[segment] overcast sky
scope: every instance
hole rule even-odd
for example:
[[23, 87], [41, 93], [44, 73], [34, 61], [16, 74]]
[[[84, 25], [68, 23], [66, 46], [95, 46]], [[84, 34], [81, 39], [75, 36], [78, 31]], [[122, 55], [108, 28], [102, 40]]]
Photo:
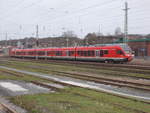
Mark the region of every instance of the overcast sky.
[[129, 33], [136, 34], [146, 34], [150, 33], [150, 0], [0, 0], [0, 40], [6, 39], [5, 38], [6, 31], [8, 34], [8, 39], [13, 39], [17, 38], [17, 39], [26, 37], [35, 36], [35, 31], [36, 31], [35, 27], [38, 23], [39, 27], [39, 37], [55, 36], [59, 36], [63, 32], [69, 30], [73, 31], [82, 39], [87, 33], [92, 32], [100, 32], [104, 34], [113, 34], [116, 28], [116, 27], [120, 27], [123, 32], [124, 28], [124, 11], [122, 10], [125, 6], [124, 5], [125, 1], [128, 1], [130, 10], [129, 11]]

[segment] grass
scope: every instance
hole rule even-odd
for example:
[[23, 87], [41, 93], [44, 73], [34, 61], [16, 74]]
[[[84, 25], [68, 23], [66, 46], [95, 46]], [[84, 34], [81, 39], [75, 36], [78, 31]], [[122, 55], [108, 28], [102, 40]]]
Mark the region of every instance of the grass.
[[[16, 80], [29, 82], [33, 81], [46, 82], [51, 82], [47, 80], [41, 78], [35, 77], [34, 76], [25, 74], [12, 71], [9, 73], [3, 72], [4, 71], [8, 71], [9, 72], [9, 71], [4, 69], [0, 69], [0, 80]], [[20, 76], [15, 76], [15, 75], [19, 75]]]
[[150, 78], [149, 74], [145, 74], [130, 72], [116, 71], [104, 69], [98, 69], [90, 68], [82, 67], [78, 67], [78, 65], [74, 65], [70, 66], [66, 65], [48, 64], [35, 63], [27, 62], [12, 61], [10, 62], [6, 63], [8, 64], [3, 64], [3, 65], [16, 68], [20, 69], [24, 69], [26, 70], [35, 72], [48, 73], [52, 74], [54, 70], [61, 71], [72, 71], [81, 72], [85, 73], [83, 72], [88, 72], [90, 74], [96, 74], [108, 76], [115, 76], [130, 77], [139, 77], [147, 79], [150, 79]]
[[137, 113], [137, 111], [150, 112], [150, 105], [137, 101], [136, 101], [125, 99], [107, 94], [81, 88], [77, 88], [71, 87], [72, 88], [68, 88], [59, 92], [52, 93], [48, 94], [25, 95], [21, 96], [11, 97], [10, 100], [14, 103], [21, 106], [26, 109], [27, 109], [29, 113]]
[[[25, 95], [12, 97], [8, 97], [8, 99], [12, 102], [16, 104], [29, 111], [27, 112], [30, 113], [139, 113], [143, 112], [148, 113], [150, 112], [150, 104], [147, 104], [143, 102], [137, 100], [137, 101], [131, 99], [127, 99], [116, 96], [109, 94], [86, 89], [82, 88], [72, 87], [66, 88], [54, 93], [43, 94]], [[83, 72], [96, 73], [101, 74], [102, 72], [104, 73], [108, 73], [105, 75], [112, 73], [117, 74], [117, 72], [116, 71], [104, 70], [100, 70], [92, 69], [81, 67], [62, 65], [49, 64], [45, 64], [26, 62], [11, 61], [9, 62], [5, 62], [5, 64], [0, 64], [2, 65], [19, 69], [24, 70], [43, 73], [48, 73], [52, 74], [54, 70], [61, 71], [78, 71]], [[9, 70], [0, 69], [0, 80], [5, 80], [9, 79], [14, 80], [20, 80], [29, 82], [32, 81], [49, 82], [51, 81], [44, 80], [40, 78], [29, 75], [24, 74], [11, 71], [11, 73], [6, 73], [2, 71], [7, 71]], [[122, 73], [125, 77], [126, 75], [124, 74], [128, 74], [128, 73], [118, 72], [118, 74]], [[135, 74], [130, 72], [128, 76], [133, 76], [131, 74]], [[15, 74], [19, 75], [21, 76], [15, 76]], [[141, 73], [140, 76], [144, 76]]]

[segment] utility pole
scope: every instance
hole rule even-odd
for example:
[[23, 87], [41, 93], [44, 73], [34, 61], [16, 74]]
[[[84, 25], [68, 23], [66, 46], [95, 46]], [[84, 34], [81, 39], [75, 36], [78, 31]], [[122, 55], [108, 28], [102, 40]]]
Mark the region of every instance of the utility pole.
[[66, 38], [67, 46], [68, 48], [69, 46], [69, 37]]
[[128, 13], [129, 7], [128, 9], [128, 4], [129, 3], [125, 2], [125, 9], [123, 9], [125, 12], [125, 17], [124, 30], [124, 41], [126, 44], [128, 37]]
[[[39, 28], [37, 24], [36, 29], [36, 49], [38, 48], [39, 44], [38, 40], [39, 36]], [[38, 59], [38, 54], [36, 50], [36, 59], [37, 61]]]
[[100, 37], [101, 27], [99, 23], [99, 25], [99, 32], [98, 33], [100, 34], [98, 34]]
[[38, 40], [39, 36], [39, 26], [37, 24], [36, 29], [36, 48], [38, 48], [39, 44]]
[[9, 43], [10, 41], [9, 45], [12, 46], [11, 39], [10, 37], [9, 39]]
[[7, 40], [8, 36], [6, 31], [5, 38], [6, 41], [5, 42], [5, 47], [7, 47]]

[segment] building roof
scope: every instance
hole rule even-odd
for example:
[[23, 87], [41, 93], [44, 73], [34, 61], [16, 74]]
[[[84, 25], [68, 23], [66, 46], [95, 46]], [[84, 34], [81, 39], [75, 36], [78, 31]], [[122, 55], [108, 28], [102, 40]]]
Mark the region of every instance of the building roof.
[[[140, 39], [130, 39], [125, 42], [150, 42], [150, 38], [144, 38]], [[124, 42], [123, 39], [124, 38], [120, 38], [119, 40], [113, 42], [116, 43], [123, 43]]]

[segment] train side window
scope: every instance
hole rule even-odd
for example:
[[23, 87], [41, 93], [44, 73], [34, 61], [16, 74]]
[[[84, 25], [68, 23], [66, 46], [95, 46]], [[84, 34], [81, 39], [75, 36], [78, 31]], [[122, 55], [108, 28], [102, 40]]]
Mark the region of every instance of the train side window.
[[87, 51], [83, 51], [83, 56], [87, 56]]
[[49, 51], [48, 50], [47, 55], [51, 55], [51, 51]]
[[104, 50], [100, 50], [100, 55], [102, 58], [104, 54]]
[[16, 55], [20, 55], [20, 52], [16, 52]]
[[96, 56], [99, 56], [99, 50], [96, 50]]
[[25, 55], [25, 52], [21, 52], [20, 55]]
[[104, 53], [105, 55], [108, 54], [108, 50], [104, 50]]
[[80, 51], [77, 51], [77, 53], [80, 57]]
[[55, 52], [56, 56], [62, 56], [62, 51], [57, 51]]
[[26, 55], [26, 52], [23, 52], [23, 55]]
[[91, 56], [95, 56], [95, 53], [93, 49], [91, 52]]
[[52, 54], [53, 56], [55, 52], [53, 51], [48, 51], [47, 54], [48, 55], [52, 56]]
[[84, 51], [81, 51], [81, 56], [84, 56]]
[[31, 54], [32, 55], [38, 54], [35, 52], [37, 51], [32, 51]]
[[29, 55], [34, 55], [36, 53], [33, 51], [28, 52]]
[[45, 51], [38, 51], [38, 55], [45, 55]]
[[66, 51], [66, 56], [69, 56], [69, 51]]
[[69, 51], [69, 56], [75, 55], [73, 54], [76, 52], [72, 51]]
[[82, 56], [82, 51], [79, 51], [79, 56]]
[[48, 50], [47, 55], [51, 55], [51, 51], [49, 51]]
[[89, 51], [87, 52], [88, 56], [94, 56], [94, 51], [92, 50], [93, 51]]
[[77, 51], [77, 54], [80, 56], [84, 56], [84, 52], [82, 51]]
[[77, 54], [80, 56], [89, 56], [90, 53], [87, 51], [77, 51]]
[[117, 54], [122, 55], [124, 53], [120, 50], [117, 50]]
[[88, 56], [91, 56], [91, 51], [88, 51]]

